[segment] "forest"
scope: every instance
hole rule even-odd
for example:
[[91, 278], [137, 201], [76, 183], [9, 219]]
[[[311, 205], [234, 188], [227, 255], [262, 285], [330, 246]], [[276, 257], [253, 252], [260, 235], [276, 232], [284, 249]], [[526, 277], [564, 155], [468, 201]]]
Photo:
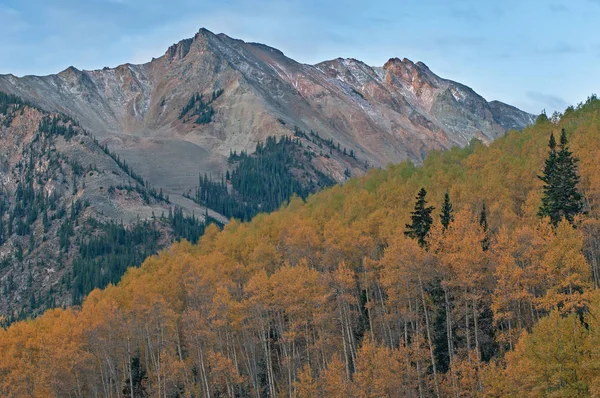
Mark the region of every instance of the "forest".
[[269, 136], [266, 141], [257, 143], [254, 154], [231, 152], [228, 161], [234, 165], [233, 170], [216, 180], [205, 174], [199, 177], [199, 184], [194, 196], [189, 198], [210, 208], [230, 218], [248, 221], [261, 212], [270, 212], [277, 209], [295, 195], [304, 199], [311, 193], [336, 184], [333, 179], [315, 169], [313, 178], [305, 171], [310, 168], [310, 158], [305, 155], [304, 150], [299, 140], [286, 136], [278, 138]]
[[430, 153], [421, 167], [408, 162], [376, 170], [305, 198], [296, 197], [278, 211], [258, 215], [250, 222], [232, 221], [222, 229], [210, 225], [196, 244], [183, 241], [146, 260], [140, 268], [130, 268], [118, 284], [93, 290], [78, 307], [50, 310], [33, 320], [15, 323], [0, 333], [0, 395], [6, 397], [40, 396], [103, 397], [522, 397], [586, 397], [600, 394], [600, 162], [600, 100], [594, 97], [551, 118], [542, 114], [534, 125], [522, 131], [512, 131], [488, 146], [474, 140], [468, 147]]

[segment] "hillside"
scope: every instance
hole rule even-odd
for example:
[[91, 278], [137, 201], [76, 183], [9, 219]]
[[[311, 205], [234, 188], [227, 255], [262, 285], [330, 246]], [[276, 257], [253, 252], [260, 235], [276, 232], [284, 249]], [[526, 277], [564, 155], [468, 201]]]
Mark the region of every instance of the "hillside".
[[[600, 101], [593, 97], [583, 104], [567, 110], [555, 124], [543, 116], [522, 132], [512, 132], [488, 146], [475, 142], [462, 149], [431, 153], [420, 168], [405, 162], [311, 195], [305, 203], [297, 198], [281, 211], [260, 215], [248, 223], [231, 222], [221, 231], [211, 226], [197, 245], [182, 242], [128, 271], [119, 285], [92, 292], [80, 309], [52, 310], [33, 321], [16, 323], [0, 334], [0, 393], [4, 396], [114, 396], [120, 394], [140, 396], [297, 396], [301, 397], [430, 396], [589, 396], [598, 391], [597, 348], [598, 272], [600, 224], [600, 163]], [[576, 218], [574, 226], [565, 221], [555, 227], [538, 217], [543, 185], [538, 178], [547, 156], [550, 132], [558, 137], [564, 128], [572, 151], [579, 158], [580, 190], [585, 196], [585, 214]], [[427, 188], [427, 200], [436, 207], [426, 249], [404, 235], [419, 188]], [[442, 229], [438, 215], [445, 192], [449, 192], [455, 214], [447, 230]], [[561, 330], [575, 333], [574, 345], [566, 345]]]
[[[232, 217], [248, 221], [258, 213], [276, 210], [293, 196], [305, 198], [311, 193], [336, 183], [335, 179], [321, 172], [324, 164], [336, 178], [347, 179], [357, 170], [363, 172], [369, 167], [358, 160], [353, 153], [337, 147], [314, 132], [305, 133], [296, 128], [293, 137], [268, 137], [265, 143], [259, 142], [253, 153], [231, 152], [228, 161], [231, 171], [219, 178], [206, 175], [197, 177], [197, 188], [182, 194], [170, 194], [154, 187], [126, 162], [64, 114], [45, 112], [17, 97], [0, 92], [1, 145], [6, 148], [0, 157], [2, 186], [0, 202], [0, 286], [3, 294], [0, 300], [0, 314], [10, 321], [39, 313], [48, 308], [78, 303], [94, 288], [117, 282], [129, 266], [139, 265], [149, 256], [180, 238], [196, 241], [204, 232], [205, 218], [223, 225]], [[339, 163], [349, 165], [345, 170], [338, 170]]]
[[[258, 43], [248, 43], [202, 29], [192, 38], [183, 40], [169, 48], [163, 56], [141, 65], [128, 64], [86, 72], [71, 67], [55, 75], [17, 77], [10, 75], [0, 75], [0, 90], [20, 96], [44, 109], [67, 114], [105, 143], [154, 186], [176, 194], [196, 189], [198, 174], [225, 175], [229, 151], [252, 153], [257, 144], [272, 136], [292, 136], [296, 127], [305, 132], [313, 131], [334, 145], [355, 153], [359, 164], [381, 167], [409, 159], [420, 164], [428, 151], [466, 145], [474, 136], [488, 143], [513, 128], [520, 129], [533, 122], [534, 116], [497, 101], [488, 102], [469, 87], [437, 76], [423, 63], [393, 57], [383, 67], [371, 67], [356, 59], [337, 59], [313, 65], [300, 64], [278, 50]], [[331, 161], [319, 164], [319, 171], [341, 182], [345, 180], [344, 170], [349, 169], [353, 176], [365, 171], [341, 157], [333, 157]]]
[[214, 219], [226, 221], [222, 216], [180, 196], [169, 196], [151, 187], [125, 163], [69, 118], [61, 114], [45, 112], [15, 97], [0, 93], [0, 145], [3, 149], [0, 160], [0, 313], [9, 317], [30, 315], [51, 307], [67, 305], [78, 301], [91, 290], [119, 280], [127, 267], [139, 264], [146, 258], [180, 237], [195, 240], [204, 230], [203, 218], [208, 214]]

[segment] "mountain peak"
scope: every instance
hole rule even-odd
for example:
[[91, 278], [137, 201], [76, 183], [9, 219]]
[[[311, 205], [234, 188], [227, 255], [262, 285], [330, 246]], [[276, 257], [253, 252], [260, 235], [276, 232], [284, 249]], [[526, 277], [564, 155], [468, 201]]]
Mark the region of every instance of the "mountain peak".
[[[381, 67], [372, 67], [354, 58], [339, 58], [313, 65], [301, 64], [285, 57], [281, 51], [260, 43], [249, 43], [202, 28], [192, 37], [172, 45], [161, 59], [148, 66], [125, 65], [113, 69], [81, 72], [72, 67], [52, 77], [33, 79], [11, 79], [0, 75], [0, 90], [20, 95], [44, 109], [65, 111], [99, 138], [112, 138], [123, 147], [122, 154], [138, 170], [151, 170], [162, 167], [145, 156], [150, 146], [173, 166], [146, 174], [154, 186], [180, 192], [195, 188], [197, 173], [220, 174], [228, 167], [227, 155], [231, 150], [252, 151], [258, 141], [265, 141], [267, 137], [293, 134], [295, 127], [305, 131], [313, 131], [359, 155], [362, 164], [379, 166], [408, 159], [420, 162], [428, 150], [467, 144], [473, 136], [485, 136], [490, 141], [504, 133], [508, 128], [523, 127], [529, 122], [529, 115], [517, 110], [489, 103], [465, 86], [437, 77], [421, 62], [416, 63], [406, 58], [391, 58]], [[326, 158], [323, 152], [323, 167], [331, 170], [338, 167], [342, 179], [346, 167], [341, 159]], [[191, 111], [185, 107], [198, 94], [204, 94], [203, 102]]]
[[65, 75], [80, 74], [81, 72], [80, 70], [73, 66], [69, 66], [64, 70], [60, 72], [59, 71], [59, 75]]
[[166, 58], [170, 60], [177, 59], [182, 59], [189, 53], [191, 49], [193, 44], [197, 42], [207, 41], [218, 36], [214, 34], [214, 33], [205, 28], [200, 28], [198, 32], [191, 38], [184, 39], [170, 46], [167, 50], [165, 54]]
[[[437, 88], [439, 85], [440, 78], [432, 72], [430, 70], [424, 63], [420, 62], [415, 63], [407, 58], [400, 59], [398, 58], [391, 58], [384, 64], [383, 69], [389, 73], [389, 78], [393, 78], [397, 79], [407, 86], [411, 87], [413, 92], [420, 92], [423, 87]], [[391, 80], [389, 84], [394, 84]]]

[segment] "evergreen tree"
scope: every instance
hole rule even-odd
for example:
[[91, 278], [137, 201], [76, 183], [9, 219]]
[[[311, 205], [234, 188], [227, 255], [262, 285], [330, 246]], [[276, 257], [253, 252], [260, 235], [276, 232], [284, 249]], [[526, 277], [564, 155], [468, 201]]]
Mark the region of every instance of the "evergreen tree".
[[572, 152], [568, 149], [568, 140], [564, 128], [561, 134], [557, 158], [558, 176], [557, 203], [561, 216], [572, 222], [575, 215], [580, 214], [583, 210], [583, 198], [577, 187], [580, 181], [580, 176], [578, 175], [577, 166], [578, 159], [574, 157]]
[[431, 214], [434, 209], [432, 206], [427, 206], [427, 202], [425, 198], [427, 193], [425, 189], [421, 188], [416, 198], [415, 209], [411, 214], [412, 224], [406, 224], [407, 231], [405, 231], [405, 235], [411, 238], [416, 239], [421, 247], [425, 247], [427, 244], [426, 239], [433, 221]]
[[238, 155], [234, 150], [229, 158], [230, 163], [236, 163], [231, 172], [227, 171], [224, 178], [214, 179], [207, 175], [200, 176], [197, 192], [190, 198], [228, 217], [232, 217], [244, 220], [249, 220], [260, 212], [269, 212], [278, 208], [285, 202], [295, 195], [304, 199], [311, 193], [323, 187], [334, 185], [335, 181], [326, 175], [317, 171], [316, 177], [304, 182], [295, 175], [292, 169], [304, 169], [304, 165], [298, 161], [298, 157], [301, 153], [298, 143], [285, 136], [278, 139], [274, 137], [268, 137], [266, 141], [257, 143], [255, 153], [250, 155], [243, 151]]
[[482, 209], [481, 211], [479, 221], [481, 227], [484, 233], [484, 237], [481, 243], [482, 245], [482, 249], [485, 251], [489, 249], [489, 239], [488, 230], [487, 211], [486, 206], [484, 201], [483, 204]]
[[446, 191], [443, 202], [440, 216], [444, 231], [445, 229], [446, 231], [450, 224], [454, 220], [453, 209], [448, 190]]
[[542, 217], [549, 217], [553, 225], [556, 226], [564, 218], [571, 222], [577, 214], [581, 213], [583, 209], [583, 199], [581, 194], [577, 189], [580, 179], [577, 170], [577, 165], [578, 159], [574, 157], [568, 146], [568, 141], [565, 130], [563, 129], [560, 136], [559, 151], [556, 150], [556, 142], [553, 135], [551, 135], [549, 145], [549, 154], [545, 164], [543, 175], [538, 177], [544, 182], [542, 202], [538, 214]]
[[131, 358], [131, 362], [130, 367], [131, 371], [130, 378], [125, 381], [125, 385], [123, 389], [123, 393], [125, 397], [146, 397], [147, 395], [145, 384], [147, 379], [147, 375], [146, 371], [142, 366], [140, 359], [139, 351], [135, 357]]
[[554, 191], [556, 184], [556, 169], [557, 165], [556, 142], [553, 132], [551, 133], [548, 146], [549, 150], [548, 156], [546, 160], [543, 175], [537, 177], [544, 182], [542, 201], [538, 214], [541, 217], [549, 216], [554, 224], [558, 224], [558, 219], [556, 217], [558, 213], [556, 208]]

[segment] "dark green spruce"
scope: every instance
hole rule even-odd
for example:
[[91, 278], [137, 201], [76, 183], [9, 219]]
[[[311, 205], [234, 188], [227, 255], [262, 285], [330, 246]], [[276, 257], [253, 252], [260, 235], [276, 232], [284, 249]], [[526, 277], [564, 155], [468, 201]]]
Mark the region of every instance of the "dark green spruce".
[[416, 198], [415, 208], [413, 212], [411, 212], [411, 216], [412, 224], [406, 224], [407, 229], [404, 234], [412, 239], [416, 239], [421, 247], [426, 247], [427, 243], [426, 239], [430, 230], [433, 220], [431, 214], [434, 209], [432, 206], [427, 206], [426, 196], [427, 192], [424, 188], [421, 188]]
[[446, 191], [444, 196], [444, 200], [442, 205], [440, 217], [441, 222], [444, 231], [448, 229], [449, 225], [453, 222], [454, 219], [453, 208], [448, 191]]
[[269, 212], [277, 209], [285, 202], [295, 195], [304, 199], [310, 194], [318, 190], [336, 184], [334, 180], [317, 170], [312, 175], [308, 169], [306, 159], [312, 155], [303, 149], [296, 139], [285, 136], [278, 139], [274, 137], [268, 137], [265, 143], [258, 143], [254, 154], [230, 152], [229, 162], [235, 165], [234, 169], [221, 178], [214, 180], [207, 175], [201, 176], [199, 180], [199, 187], [192, 199], [226, 216], [248, 221], [259, 212]]
[[583, 198], [577, 187], [580, 181], [577, 169], [577, 164], [578, 160], [569, 149], [567, 136], [564, 128], [561, 133], [559, 145], [557, 150], [556, 142], [553, 134], [551, 134], [549, 144], [549, 153], [544, 165], [543, 175], [538, 177], [544, 182], [543, 190], [542, 201], [538, 214], [541, 217], [549, 217], [552, 224], [555, 226], [563, 219], [573, 222], [575, 216], [583, 211]]
[[485, 251], [489, 249], [490, 242], [489, 233], [489, 228], [487, 218], [487, 211], [486, 207], [485, 202], [483, 202], [482, 209], [480, 214], [479, 221], [481, 228], [484, 234], [484, 237], [481, 243], [482, 245], [482, 249]]

